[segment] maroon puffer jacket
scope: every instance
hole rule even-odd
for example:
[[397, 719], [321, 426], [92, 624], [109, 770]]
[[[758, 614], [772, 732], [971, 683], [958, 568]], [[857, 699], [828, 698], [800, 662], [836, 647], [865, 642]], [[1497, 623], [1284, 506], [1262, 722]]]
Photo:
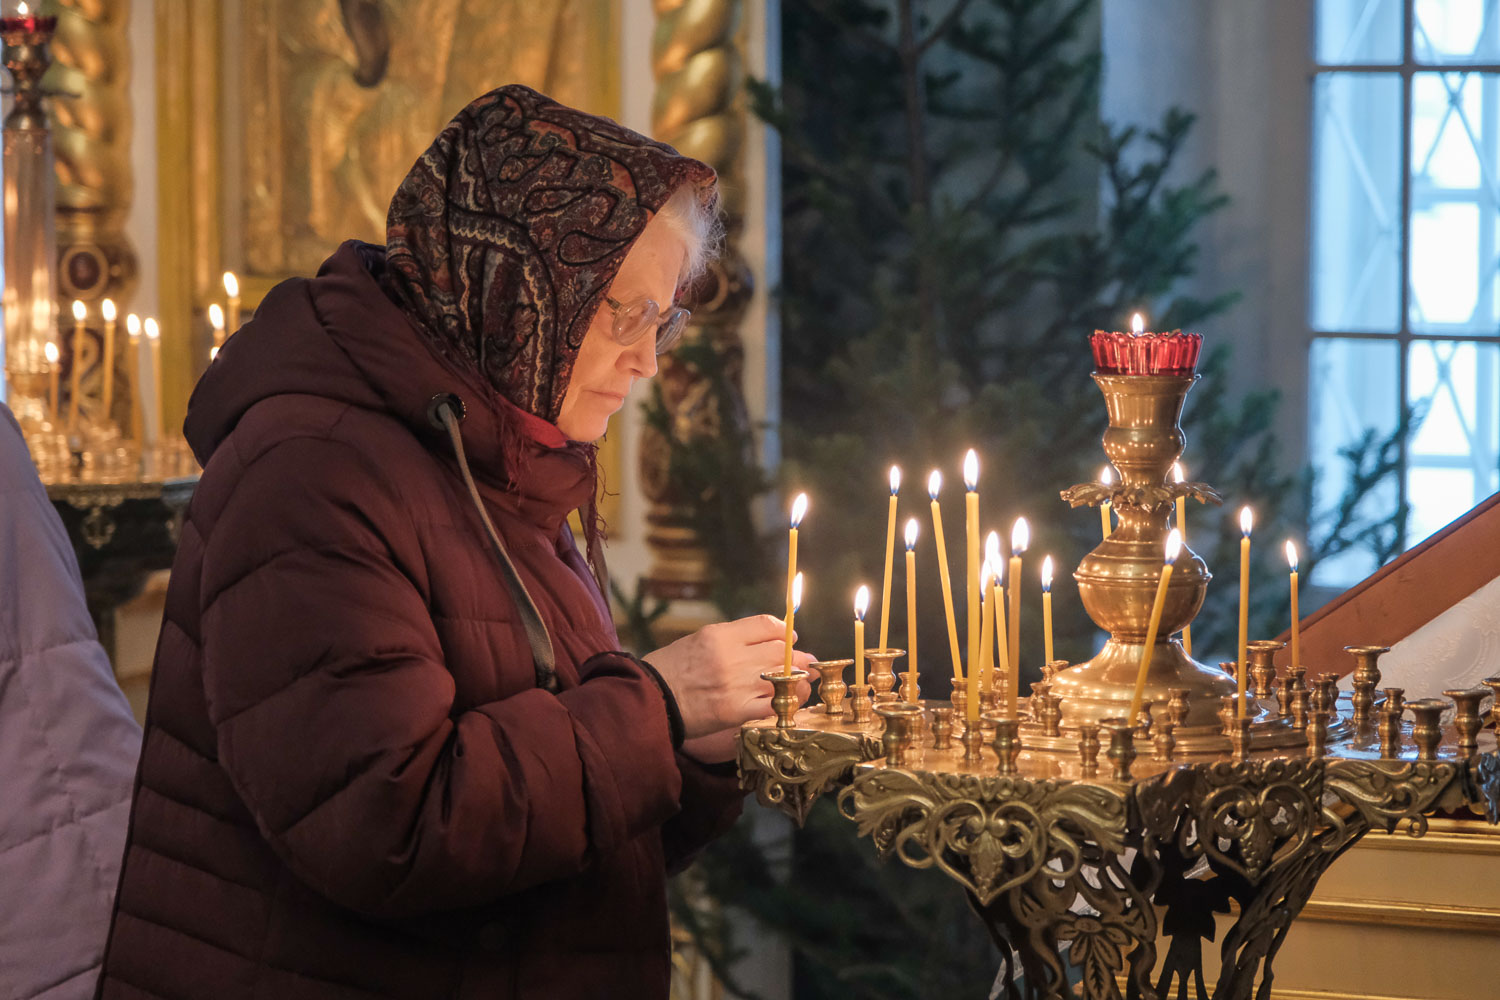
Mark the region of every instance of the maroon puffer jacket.
[[[187, 516], [167, 598], [121, 883], [101, 984], [102, 997], [223, 998], [666, 997], [669, 973], [665, 872], [734, 820], [741, 798], [733, 778], [674, 754], [662, 691], [646, 671], [622, 653], [603, 600], [563, 521], [594, 485], [587, 455], [555, 430], [437, 362], [370, 274], [379, 250], [346, 243], [314, 279], [283, 282], [225, 347], [194, 393], [185, 429], [205, 471]], [[560, 693], [538, 689], [526, 636], [445, 438], [428, 423], [428, 400], [449, 391], [468, 404], [461, 432], [484, 502], [553, 638]]]

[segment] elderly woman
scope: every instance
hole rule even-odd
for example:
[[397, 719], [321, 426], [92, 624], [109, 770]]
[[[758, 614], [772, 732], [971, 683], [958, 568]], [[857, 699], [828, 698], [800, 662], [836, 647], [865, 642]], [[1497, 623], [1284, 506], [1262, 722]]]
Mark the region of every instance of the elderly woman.
[[[184, 430], [205, 470], [184, 526], [156, 658], [145, 742], [100, 994], [119, 998], [666, 997], [669, 973], [665, 876], [735, 818], [741, 801], [730, 761], [735, 727], [769, 711], [769, 687], [756, 675], [782, 661], [781, 621], [767, 616], [713, 626], [638, 660], [619, 647], [602, 589], [593, 445], [638, 379], [650, 377], [688, 318], [674, 296], [711, 250], [714, 173], [665, 146], [517, 86], [485, 95], [459, 114], [418, 161], [391, 203], [386, 248], [347, 242], [312, 279], [281, 283], [227, 345], [194, 392]], [[589, 545], [581, 557], [564, 519], [581, 507]]]

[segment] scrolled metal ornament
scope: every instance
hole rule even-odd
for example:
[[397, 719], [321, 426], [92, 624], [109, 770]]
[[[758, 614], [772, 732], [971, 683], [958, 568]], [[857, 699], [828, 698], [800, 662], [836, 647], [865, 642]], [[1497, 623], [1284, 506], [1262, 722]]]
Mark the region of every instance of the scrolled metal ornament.
[[753, 793], [761, 804], [785, 812], [801, 827], [818, 797], [844, 781], [856, 764], [878, 758], [882, 753], [879, 741], [865, 734], [766, 727], [742, 730], [738, 759], [741, 787]]

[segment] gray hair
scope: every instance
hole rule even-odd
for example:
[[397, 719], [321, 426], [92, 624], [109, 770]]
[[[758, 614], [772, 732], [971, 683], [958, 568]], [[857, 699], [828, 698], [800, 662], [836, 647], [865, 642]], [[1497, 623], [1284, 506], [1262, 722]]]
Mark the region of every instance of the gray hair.
[[725, 234], [724, 225], [717, 211], [717, 198], [710, 204], [705, 204], [696, 185], [684, 184], [676, 189], [657, 214], [681, 242], [685, 251], [685, 261], [679, 280], [679, 287], [685, 287], [705, 272], [722, 251]]

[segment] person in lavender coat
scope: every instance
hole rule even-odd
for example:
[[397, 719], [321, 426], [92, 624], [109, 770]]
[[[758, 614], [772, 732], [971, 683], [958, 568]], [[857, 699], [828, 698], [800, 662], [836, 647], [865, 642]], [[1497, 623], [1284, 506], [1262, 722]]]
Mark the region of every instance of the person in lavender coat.
[[141, 733], [116, 682], [87, 610], [79, 569], [64, 529], [39, 480], [14, 416], [0, 403], [0, 1000], [72, 1000], [93, 995], [117, 884]]

